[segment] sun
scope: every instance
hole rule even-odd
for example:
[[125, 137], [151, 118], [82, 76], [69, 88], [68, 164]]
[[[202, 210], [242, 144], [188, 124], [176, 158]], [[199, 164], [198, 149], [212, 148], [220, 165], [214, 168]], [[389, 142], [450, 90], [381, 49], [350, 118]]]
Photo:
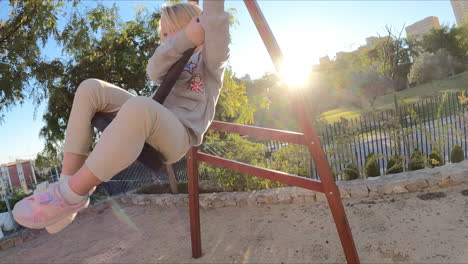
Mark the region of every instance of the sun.
[[311, 72], [311, 66], [308, 60], [306, 60], [302, 57], [296, 56], [286, 56], [284, 60], [280, 67], [280, 75], [283, 81], [290, 87], [296, 89], [302, 89], [306, 86], [309, 81]]

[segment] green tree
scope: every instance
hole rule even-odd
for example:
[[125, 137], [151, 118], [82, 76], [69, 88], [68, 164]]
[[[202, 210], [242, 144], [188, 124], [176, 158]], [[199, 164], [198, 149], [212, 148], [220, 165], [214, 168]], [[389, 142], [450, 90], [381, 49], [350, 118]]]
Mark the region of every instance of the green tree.
[[56, 143], [63, 141], [66, 127], [76, 89], [83, 80], [90, 78], [96, 78], [104, 80], [130, 91], [136, 95], [150, 95], [154, 88], [146, 77], [146, 64], [158, 45], [157, 27], [159, 18], [159, 12], [149, 12], [144, 7], [138, 11], [134, 20], [125, 22], [119, 22], [118, 10], [115, 6], [108, 8], [99, 3], [95, 8], [83, 11], [83, 14], [77, 13], [72, 14], [69, 22], [58, 36], [58, 41], [63, 47], [63, 53], [69, 55], [61, 60], [55, 59], [49, 62], [44, 61], [38, 71], [48, 73], [39, 80], [47, 89], [48, 100], [47, 111], [43, 117], [47, 125], [41, 129], [40, 135], [45, 139], [45, 153], [57, 153]]
[[459, 29], [455, 26], [450, 27], [446, 26], [442, 26], [439, 28], [432, 28], [429, 34], [423, 35], [422, 46], [425, 52], [435, 53], [441, 49], [446, 49], [449, 54], [453, 57], [457, 59], [462, 62], [467, 60], [467, 51], [462, 44], [463, 44], [467, 36], [465, 35], [466, 29], [466, 25]]
[[[57, 25], [59, 16], [63, 14], [67, 2], [58, 0], [51, 1], [33, 0], [24, 1], [10, 0], [8, 4], [9, 13], [7, 19], [0, 22], [0, 122], [4, 117], [4, 111], [17, 104], [21, 104], [29, 97], [37, 104], [46, 99], [46, 87], [39, 81], [47, 71], [40, 71], [44, 59], [41, 55], [40, 48], [44, 46], [51, 37], [56, 38], [59, 36]], [[75, 0], [69, 3], [73, 9], [78, 5], [79, 1]]]

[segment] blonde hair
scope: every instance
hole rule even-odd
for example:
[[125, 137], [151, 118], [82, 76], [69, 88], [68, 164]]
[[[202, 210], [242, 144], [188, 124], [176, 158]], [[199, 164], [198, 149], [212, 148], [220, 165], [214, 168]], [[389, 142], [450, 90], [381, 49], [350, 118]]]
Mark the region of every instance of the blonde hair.
[[201, 15], [202, 9], [198, 5], [190, 3], [179, 3], [171, 5], [162, 5], [161, 17], [158, 28], [158, 34], [162, 43], [165, 39], [161, 30], [161, 25], [163, 20], [166, 28], [166, 32], [171, 33], [177, 32], [181, 30], [186, 27], [192, 18]]

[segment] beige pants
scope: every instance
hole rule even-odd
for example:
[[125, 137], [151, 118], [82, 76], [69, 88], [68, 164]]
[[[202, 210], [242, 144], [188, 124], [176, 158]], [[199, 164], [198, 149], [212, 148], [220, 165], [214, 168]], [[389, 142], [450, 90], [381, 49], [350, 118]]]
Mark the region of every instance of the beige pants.
[[[123, 89], [103, 81], [95, 79], [87, 79], [80, 84], [76, 92], [66, 131], [64, 152], [88, 155], [85, 163], [89, 168], [100, 180], [107, 182], [115, 175], [133, 163], [141, 152], [145, 142], [161, 152], [167, 160], [168, 164], [175, 162], [184, 156], [190, 147], [187, 129], [172, 112], [151, 98], [143, 96], [135, 96]], [[90, 122], [96, 112], [114, 112], [118, 111], [117, 116], [103, 132], [92, 152], [89, 154], [93, 136], [93, 128]]]

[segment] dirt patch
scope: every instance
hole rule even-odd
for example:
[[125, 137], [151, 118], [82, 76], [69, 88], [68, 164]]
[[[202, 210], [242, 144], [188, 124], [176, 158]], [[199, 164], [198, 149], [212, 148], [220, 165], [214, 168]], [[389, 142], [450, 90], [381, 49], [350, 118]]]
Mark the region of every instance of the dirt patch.
[[464, 196], [468, 196], [468, 189], [461, 191], [461, 194]]
[[[53, 235], [44, 232], [16, 247], [0, 252], [0, 263], [195, 263], [346, 263], [330, 209], [326, 203], [294, 204], [200, 209], [203, 257], [199, 259], [191, 259], [189, 212], [187, 207], [164, 208], [153, 206], [124, 205], [112, 202], [107, 206], [80, 213], [76, 221], [61, 232]], [[445, 199], [436, 198], [428, 202], [422, 202], [420, 196], [438, 197], [436, 193], [411, 193], [398, 195], [381, 198], [350, 198], [347, 203], [356, 205], [345, 208], [361, 263], [466, 263], [466, 249], [468, 238], [468, 210], [467, 198], [459, 194], [468, 187], [464, 184], [451, 187], [442, 194]]]
[[447, 196], [446, 193], [442, 192], [434, 192], [432, 193], [428, 193], [417, 195], [418, 198], [422, 200], [437, 200], [443, 198], [445, 198]]

